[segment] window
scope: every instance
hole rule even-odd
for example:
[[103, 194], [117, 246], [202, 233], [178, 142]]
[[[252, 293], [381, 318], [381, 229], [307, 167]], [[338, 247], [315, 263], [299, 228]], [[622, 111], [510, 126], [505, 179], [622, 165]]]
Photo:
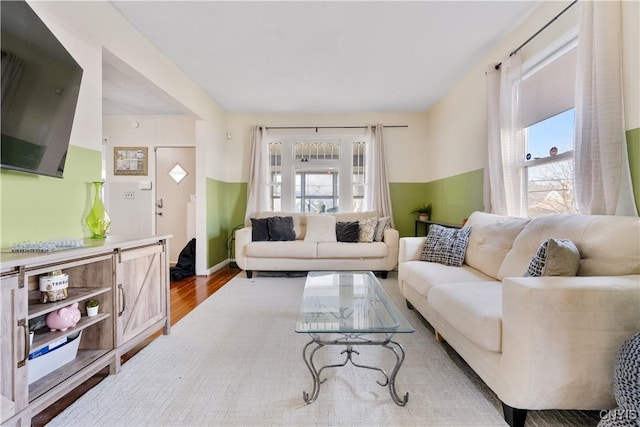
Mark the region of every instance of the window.
[[274, 137], [269, 140], [271, 188], [270, 194], [271, 210], [276, 211], [290, 211], [316, 213], [344, 211], [363, 211], [366, 179], [365, 172], [365, 143], [362, 136], [300, 137]]
[[574, 196], [574, 171], [573, 150], [575, 109], [574, 102], [576, 58], [576, 39], [570, 37], [569, 41], [559, 43], [560, 47], [553, 48], [538, 58], [534, 58], [523, 66], [523, 76], [521, 88], [521, 119], [524, 127], [525, 159], [523, 166], [526, 179], [526, 199], [528, 216], [535, 217], [544, 215], [577, 213], [577, 206]]
[[575, 110], [572, 109], [525, 128], [525, 140], [527, 144], [527, 160], [525, 164], [527, 179], [527, 194], [528, 216], [533, 217], [551, 214], [564, 214], [577, 213], [577, 207], [574, 196], [573, 139]]

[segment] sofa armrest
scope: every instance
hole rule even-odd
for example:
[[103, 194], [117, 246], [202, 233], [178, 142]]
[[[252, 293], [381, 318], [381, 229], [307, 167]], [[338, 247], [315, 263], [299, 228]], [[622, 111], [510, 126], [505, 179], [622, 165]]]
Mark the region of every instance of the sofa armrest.
[[235, 259], [237, 266], [244, 270], [247, 270], [247, 258], [245, 254], [244, 247], [252, 241], [252, 227], [245, 227], [240, 229], [235, 232]]
[[502, 357], [500, 363], [498, 395], [503, 402], [515, 408], [534, 409], [605, 409], [615, 406], [612, 381], [616, 356], [623, 342], [640, 330], [640, 274], [631, 276], [508, 278], [503, 279]]
[[425, 240], [426, 242], [426, 237], [404, 237], [400, 238], [399, 247], [399, 258], [398, 262], [401, 263], [407, 261], [415, 260], [419, 260], [420, 255], [424, 246]]

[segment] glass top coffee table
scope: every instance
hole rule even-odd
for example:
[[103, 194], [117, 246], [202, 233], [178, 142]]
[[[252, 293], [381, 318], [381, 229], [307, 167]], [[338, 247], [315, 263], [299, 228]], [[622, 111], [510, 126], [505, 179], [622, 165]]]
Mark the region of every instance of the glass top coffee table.
[[[395, 378], [405, 358], [404, 348], [392, 339], [396, 333], [411, 333], [415, 330], [388, 295], [372, 272], [350, 271], [328, 272], [308, 272], [295, 332], [309, 334], [311, 341], [303, 348], [303, 358], [313, 378], [313, 389], [311, 393], [303, 392], [303, 398], [308, 403], [315, 401], [319, 395], [320, 385], [327, 380], [320, 377], [324, 369], [344, 366], [349, 362], [356, 367], [379, 371], [385, 378], [377, 383], [384, 387], [388, 386], [392, 398], [397, 405], [404, 406], [408, 400], [408, 392], [401, 398], [397, 393], [395, 387]], [[360, 355], [354, 346], [378, 345], [388, 349], [394, 353], [396, 360], [395, 365], [389, 376], [385, 370], [378, 367], [364, 365], [354, 361], [354, 355]], [[345, 357], [341, 363], [324, 366], [318, 369], [314, 363], [314, 356], [319, 349], [331, 345], [345, 346], [345, 350], [341, 352]]]

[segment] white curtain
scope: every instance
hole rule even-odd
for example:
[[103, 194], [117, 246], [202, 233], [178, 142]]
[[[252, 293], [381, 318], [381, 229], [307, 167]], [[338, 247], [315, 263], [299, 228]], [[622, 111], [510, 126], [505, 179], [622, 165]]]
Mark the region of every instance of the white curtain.
[[365, 135], [366, 139], [366, 150], [365, 195], [364, 202], [365, 210], [375, 210], [382, 216], [387, 216], [391, 218], [391, 226], [394, 227], [391, 200], [387, 170], [385, 150], [383, 139], [384, 126], [380, 123], [373, 126], [367, 126]]
[[488, 121], [487, 125], [488, 135], [487, 157], [484, 172], [483, 195], [484, 211], [489, 213], [506, 212], [506, 199], [504, 188], [500, 132], [500, 84], [501, 76], [500, 67], [496, 68], [498, 64], [490, 64], [486, 71], [487, 87], [487, 109]]
[[250, 225], [250, 218], [254, 216], [256, 212], [269, 210], [269, 193], [270, 189], [269, 166], [270, 168], [269, 159], [268, 132], [266, 128], [261, 126], [251, 126], [251, 142], [250, 167], [247, 193], [247, 206], [245, 216], [245, 224]]
[[581, 213], [589, 214], [628, 215], [638, 216], [632, 191], [625, 133], [622, 89], [621, 18], [621, 1], [585, 1], [580, 3], [579, 33], [577, 59], [575, 135], [575, 148], [576, 198]]
[[491, 65], [487, 72], [488, 118], [488, 136], [487, 167], [485, 171], [485, 190], [484, 199], [486, 211], [502, 215], [519, 216], [527, 216], [526, 203], [526, 178], [524, 170], [524, 132], [520, 119], [520, 101], [521, 67], [520, 59], [516, 56], [503, 60], [499, 70], [495, 70], [495, 65]]

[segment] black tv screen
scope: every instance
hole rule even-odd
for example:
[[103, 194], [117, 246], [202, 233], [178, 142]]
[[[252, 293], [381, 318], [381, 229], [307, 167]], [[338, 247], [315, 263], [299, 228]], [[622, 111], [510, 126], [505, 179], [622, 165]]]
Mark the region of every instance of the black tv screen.
[[0, 164], [2, 168], [62, 178], [83, 70], [69, 53], [25, 1], [0, 1], [1, 27], [1, 127]]

